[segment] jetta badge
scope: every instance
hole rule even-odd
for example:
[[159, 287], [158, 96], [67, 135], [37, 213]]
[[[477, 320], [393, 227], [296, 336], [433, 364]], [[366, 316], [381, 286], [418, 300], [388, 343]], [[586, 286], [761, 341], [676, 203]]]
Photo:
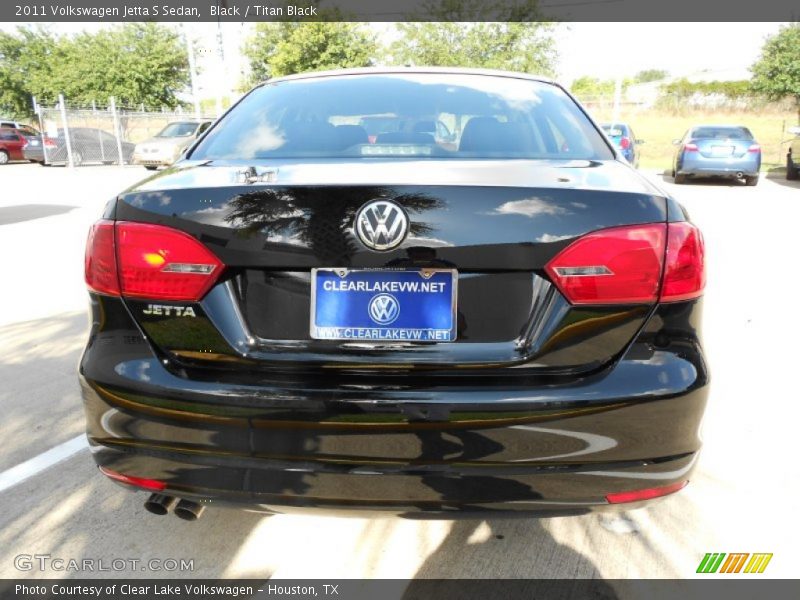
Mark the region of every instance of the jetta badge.
[[409, 227], [408, 218], [402, 208], [394, 202], [382, 200], [377, 200], [368, 203], [360, 209], [355, 218], [355, 228], [358, 236], [362, 243], [372, 249], [380, 251], [390, 250], [400, 245], [407, 235]]

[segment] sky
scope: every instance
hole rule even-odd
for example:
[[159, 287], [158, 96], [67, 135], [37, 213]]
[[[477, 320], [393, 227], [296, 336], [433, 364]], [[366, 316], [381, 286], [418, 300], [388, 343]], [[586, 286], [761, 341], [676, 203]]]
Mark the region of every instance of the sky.
[[[719, 71], [733, 78], [747, 78], [747, 69], [758, 57], [765, 37], [778, 31], [780, 23], [724, 23], [564, 23], [557, 25], [554, 34], [558, 51], [557, 79], [566, 85], [582, 75], [589, 75], [603, 79], [632, 76], [641, 70], [653, 68], [666, 70], [675, 77], [705, 71]], [[238, 47], [252, 29], [253, 24], [223, 23], [222, 27], [226, 58], [224, 68], [217, 62], [215, 50], [217, 23], [192, 23], [186, 27], [198, 41], [199, 88], [207, 90], [218, 86], [220, 81], [226, 81], [233, 89], [245, 65]], [[52, 30], [72, 34], [84, 29], [95, 30], [110, 25], [94, 23], [53, 23]], [[397, 37], [392, 24], [379, 23], [370, 25], [387, 44]], [[17, 24], [0, 22], [0, 30], [13, 31]]]

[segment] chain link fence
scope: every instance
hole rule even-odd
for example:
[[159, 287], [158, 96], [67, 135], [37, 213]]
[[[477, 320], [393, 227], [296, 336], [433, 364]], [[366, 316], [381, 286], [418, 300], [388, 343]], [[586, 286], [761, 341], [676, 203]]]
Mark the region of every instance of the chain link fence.
[[155, 136], [171, 122], [202, 119], [213, 120], [213, 115], [203, 115], [177, 110], [146, 111], [142, 109], [118, 108], [112, 100], [107, 108], [68, 107], [63, 98], [54, 106], [37, 105], [36, 110], [42, 135], [36, 146], [27, 148], [25, 157], [46, 164], [77, 166], [86, 165], [119, 165], [132, 164], [134, 151], [137, 144]]

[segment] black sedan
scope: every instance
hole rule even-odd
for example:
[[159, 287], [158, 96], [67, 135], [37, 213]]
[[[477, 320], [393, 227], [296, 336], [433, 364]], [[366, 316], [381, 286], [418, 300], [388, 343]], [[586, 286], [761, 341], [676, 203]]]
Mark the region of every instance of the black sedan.
[[70, 150], [72, 154], [73, 165], [78, 166], [91, 163], [112, 164], [119, 164], [121, 151], [123, 165], [131, 162], [135, 144], [121, 139], [118, 147], [116, 136], [111, 133], [102, 129], [81, 127], [69, 129], [69, 148], [64, 129], [59, 129], [55, 137], [44, 136], [34, 140], [30, 140], [24, 149], [24, 155], [26, 160], [43, 164], [68, 164]]
[[[145, 504], [151, 512], [195, 520], [208, 505], [230, 504], [273, 512], [311, 509], [389, 511], [404, 515], [573, 514], [639, 503], [676, 492], [689, 483], [701, 444], [698, 432], [706, 401], [708, 374], [700, 337], [704, 268], [703, 238], [679, 204], [618, 157], [603, 132], [562, 87], [550, 81], [522, 74], [490, 71], [403, 68], [336, 71], [273, 79], [255, 88], [173, 166], [119, 194], [90, 231], [84, 268], [92, 306], [91, 333], [79, 367], [92, 455], [104, 475], [129, 489], [150, 492]], [[431, 122], [441, 122], [451, 134], [446, 141], [429, 132]]]

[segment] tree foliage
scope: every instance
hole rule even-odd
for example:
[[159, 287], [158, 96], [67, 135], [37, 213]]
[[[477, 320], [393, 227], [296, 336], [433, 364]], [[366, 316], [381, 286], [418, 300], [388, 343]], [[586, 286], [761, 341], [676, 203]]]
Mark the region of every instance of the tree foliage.
[[[263, 22], [256, 25], [254, 34], [245, 45], [243, 52], [249, 60], [252, 76], [252, 84], [271, 77], [280, 76], [303, 72], [338, 68], [370, 66], [380, 50], [374, 36], [359, 23], [335, 21], [319, 21], [315, 22]], [[331, 19], [338, 15], [330, 14]]]
[[[614, 96], [616, 83], [614, 79], [610, 79], [602, 80], [598, 78], [589, 76], [583, 76], [575, 80], [572, 84], [570, 89], [573, 94], [580, 99], [586, 99], [609, 98]], [[631, 83], [631, 79], [624, 79], [622, 82], [622, 91], [624, 92]]]
[[646, 83], [663, 80], [667, 78], [669, 74], [668, 71], [660, 69], [645, 69], [635, 74], [632, 80], [636, 83]]
[[749, 97], [753, 95], [753, 90], [749, 81], [745, 80], [737, 81], [709, 81], [691, 82], [685, 78], [682, 78], [663, 85], [660, 88], [662, 94], [675, 98], [684, 99], [697, 95], [721, 95], [733, 100], [745, 98]]
[[[501, 69], [547, 75], [554, 75], [557, 55], [552, 34], [553, 24], [542, 22], [537, 0], [523, 0], [515, 2], [497, 2], [489, 3], [478, 0], [442, 0], [437, 3], [423, 4], [423, 12], [436, 18], [437, 22], [400, 22], [397, 27], [402, 36], [391, 45], [391, 55], [395, 63], [425, 66], [452, 66]], [[485, 21], [490, 18], [497, 21]]]
[[764, 95], [771, 100], [779, 100], [785, 98], [793, 98], [798, 112], [798, 122], [800, 122], [800, 23], [793, 23], [781, 28], [777, 34], [768, 38], [762, 48], [761, 55], [751, 69], [753, 74], [752, 83], [753, 90]]
[[31, 96], [35, 96], [40, 103], [54, 103], [62, 92], [71, 103], [87, 105], [93, 101], [102, 107], [113, 95], [119, 105], [145, 105], [149, 107], [177, 107], [180, 103], [177, 95], [188, 85], [188, 60], [178, 35], [166, 27], [153, 23], [132, 23], [91, 34], [85, 32], [73, 37], [57, 36], [47, 29], [20, 28], [13, 34], [0, 32], [0, 110], [19, 116], [30, 115], [32, 110]]

